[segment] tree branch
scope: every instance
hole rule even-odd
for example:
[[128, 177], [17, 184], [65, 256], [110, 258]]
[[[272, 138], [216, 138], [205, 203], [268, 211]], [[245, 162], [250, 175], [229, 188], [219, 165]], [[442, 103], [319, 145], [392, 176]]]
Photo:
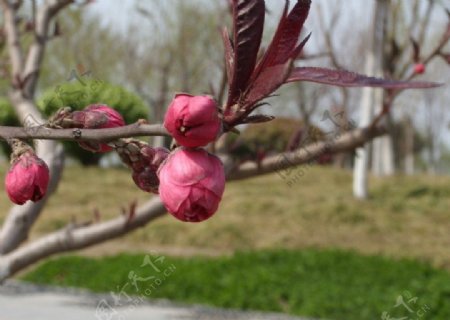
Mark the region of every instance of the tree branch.
[[5, 33], [6, 33], [8, 51], [11, 63], [12, 71], [12, 77], [13, 85], [19, 85], [20, 80], [23, 67], [23, 53], [21, 44], [20, 40], [20, 36], [17, 23], [18, 23], [17, 14], [18, 6], [6, 0], [1, 0], [1, 4], [4, 14]]
[[0, 281], [10, 277], [18, 271], [44, 258], [54, 254], [83, 248], [115, 238], [119, 237], [126, 234], [131, 231], [144, 226], [151, 221], [163, 215], [166, 211], [162, 203], [155, 197], [139, 208], [132, 220], [125, 216], [121, 216], [106, 222], [79, 228], [73, 227], [69, 227], [44, 237], [26, 245], [5, 256], [0, 256]]
[[169, 134], [161, 124], [150, 125], [146, 124], [141, 124], [137, 123], [121, 127], [106, 129], [52, 129], [42, 126], [16, 127], [0, 126], [0, 138], [5, 140], [13, 138], [22, 139], [62, 140], [65, 141], [85, 141], [102, 142], [116, 140], [121, 138], [125, 138], [143, 136], [169, 136]]
[[295, 151], [283, 153], [275, 156], [268, 157], [259, 164], [252, 162], [247, 162], [243, 164], [236, 170], [230, 174], [229, 179], [234, 180], [240, 180], [264, 174], [276, 172], [280, 172], [285, 169], [303, 164], [312, 162], [324, 153], [330, 153], [334, 154], [352, 150], [362, 146], [373, 139], [386, 133], [386, 129], [381, 127], [372, 128], [368, 128], [356, 129], [343, 134], [337, 134], [335, 138], [325, 141], [306, 146]]
[[[104, 242], [108, 240], [122, 236], [164, 215], [166, 210], [160, 200], [155, 197], [139, 208], [132, 219], [122, 216], [102, 223], [79, 227], [69, 227], [51, 234], [47, 235], [8, 254], [0, 257], [0, 281], [12, 276], [17, 272], [38, 261], [52, 255], [79, 249]], [[259, 166], [254, 163], [245, 163], [229, 175], [228, 181], [248, 178], [285, 169], [291, 167], [310, 162], [325, 152], [335, 153], [354, 149], [375, 138], [385, 133], [385, 129], [380, 128], [366, 129], [356, 129], [326, 142], [321, 142], [293, 152], [285, 153], [265, 159]]]
[[35, 37], [34, 41], [30, 47], [23, 72], [22, 77], [25, 81], [24, 95], [29, 98], [33, 97], [35, 92], [38, 79], [48, 39], [49, 26], [52, 19], [65, 7], [74, 2], [74, 0], [47, 0], [41, 8], [37, 12], [35, 24]]

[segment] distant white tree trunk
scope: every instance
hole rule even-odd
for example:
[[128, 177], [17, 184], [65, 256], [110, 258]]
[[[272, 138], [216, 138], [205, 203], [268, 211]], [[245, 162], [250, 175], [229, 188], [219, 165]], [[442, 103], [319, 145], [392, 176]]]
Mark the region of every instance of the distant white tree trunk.
[[[376, 76], [383, 76], [383, 54], [384, 32], [385, 21], [387, 17], [388, 4], [388, 0], [377, 0], [375, 4], [375, 12], [373, 24], [373, 37], [372, 42], [366, 55], [366, 60], [365, 73]], [[355, 197], [359, 199], [366, 199], [368, 196], [368, 177], [370, 146], [366, 145], [365, 147], [357, 149], [355, 161], [353, 183], [353, 192]], [[364, 88], [361, 106], [362, 108], [360, 122], [361, 127], [367, 126], [372, 120], [375, 108], [383, 105], [383, 91], [380, 89]]]
[[414, 138], [415, 140], [414, 133], [415, 133], [411, 116], [407, 115], [404, 122], [405, 146], [405, 152], [404, 167], [406, 175], [414, 175], [415, 171], [414, 145]]
[[379, 138], [373, 142], [372, 171], [374, 175], [379, 176], [387, 176], [395, 174], [395, 162], [393, 150], [393, 145], [392, 138], [389, 134]]

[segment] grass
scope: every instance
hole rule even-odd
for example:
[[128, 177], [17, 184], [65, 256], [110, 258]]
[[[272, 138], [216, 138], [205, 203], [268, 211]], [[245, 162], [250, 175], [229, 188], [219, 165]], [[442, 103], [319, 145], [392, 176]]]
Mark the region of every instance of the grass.
[[[408, 305], [416, 311], [427, 310], [420, 319], [446, 320], [450, 319], [450, 273], [435, 269], [426, 264], [406, 259], [395, 260], [374, 256], [364, 256], [354, 252], [309, 249], [300, 251], [275, 250], [256, 252], [240, 252], [228, 257], [197, 257], [183, 258], [167, 257], [162, 261], [153, 260], [160, 272], [149, 266], [141, 267], [144, 255], [123, 254], [109, 257], [97, 258], [67, 256], [47, 262], [25, 276], [25, 280], [39, 283], [87, 288], [99, 292], [119, 291], [123, 289], [130, 294], [155, 298], [165, 298], [186, 303], [200, 303], [229, 308], [252, 309], [339, 320], [351, 320], [380, 319], [384, 311], [394, 318], [408, 317], [419, 318], [401, 307], [393, 308], [400, 294], [407, 300], [416, 296], [418, 300]], [[131, 271], [143, 279], [135, 289], [129, 277]], [[152, 275], [161, 280], [144, 279]]]
[[[371, 178], [371, 199], [363, 202], [353, 199], [351, 191], [351, 173], [323, 167], [307, 168], [302, 178], [295, 181], [302, 169], [295, 169], [282, 177], [276, 174], [228, 184], [219, 212], [212, 219], [200, 224], [185, 224], [166, 216], [125, 237], [91, 249], [83, 250], [82, 254], [95, 256], [127, 251], [147, 252], [153, 250], [172, 255], [216, 255], [231, 254], [237, 250], [252, 250], [286, 248], [291, 249], [330, 247], [355, 250], [364, 254], [381, 254], [393, 257], [408, 257], [429, 261], [435, 266], [450, 269], [450, 210], [450, 177], [417, 176], [413, 177], [398, 176], [384, 179]], [[50, 201], [31, 234], [32, 239], [62, 227], [74, 220], [81, 222], [92, 220], [97, 208], [103, 220], [119, 215], [122, 207], [135, 200], [142, 204], [151, 196], [137, 189], [131, 179], [129, 171], [125, 169], [105, 169], [70, 166], [65, 170], [63, 179], [56, 194]], [[4, 193], [0, 189], [0, 222], [10, 205]]]

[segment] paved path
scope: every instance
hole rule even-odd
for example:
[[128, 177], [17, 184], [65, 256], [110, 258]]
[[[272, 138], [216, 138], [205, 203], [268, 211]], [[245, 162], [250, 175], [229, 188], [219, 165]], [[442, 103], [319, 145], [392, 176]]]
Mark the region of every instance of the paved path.
[[92, 294], [85, 291], [43, 287], [27, 285], [12, 281], [0, 287], [0, 320], [106, 320], [237, 320], [307, 320], [275, 314], [249, 313], [202, 307], [198, 306], [193, 307], [179, 306], [164, 301], [150, 302], [137, 300], [133, 303], [112, 308], [113, 303], [109, 296]]

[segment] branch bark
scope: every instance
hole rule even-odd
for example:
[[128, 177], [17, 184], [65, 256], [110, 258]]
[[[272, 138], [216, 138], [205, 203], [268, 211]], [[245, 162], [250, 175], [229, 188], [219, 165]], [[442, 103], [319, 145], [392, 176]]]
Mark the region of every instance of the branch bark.
[[26, 97], [31, 98], [34, 96], [46, 47], [48, 39], [49, 27], [52, 20], [63, 8], [74, 2], [74, 0], [47, 0], [41, 8], [37, 12], [35, 24], [35, 39], [30, 48], [28, 54], [24, 67], [22, 78], [26, 80], [23, 92]]
[[[24, 245], [18, 249], [6, 255], [0, 256], [0, 282], [28, 266], [40, 260], [55, 254], [76, 250], [104, 242], [108, 240], [122, 236], [138, 228], [142, 227], [165, 214], [166, 210], [160, 200], [155, 197], [139, 208], [131, 220], [128, 216], [122, 216], [102, 223], [79, 227], [71, 226], [59, 231], [45, 236], [31, 243]], [[385, 133], [384, 128], [366, 128], [354, 130], [327, 142], [321, 142], [293, 152], [289, 152], [267, 158], [259, 165], [255, 163], [248, 162], [241, 165], [228, 175], [228, 181], [248, 178], [281, 170], [313, 161], [324, 152], [336, 153], [353, 149]]]
[[23, 67], [23, 51], [20, 40], [20, 36], [17, 23], [17, 13], [18, 7], [6, 0], [1, 0], [2, 9], [3, 9], [5, 31], [7, 40], [7, 45], [9, 57], [11, 62], [12, 76], [13, 85], [16, 85], [20, 79]]
[[[0, 126], [0, 138], [6, 140], [11, 138], [24, 139], [58, 140], [69, 141], [84, 141], [103, 142], [115, 140], [121, 138], [125, 138], [141, 136], [169, 136], [169, 134], [161, 124], [148, 125], [139, 123], [140, 122], [126, 126], [107, 129], [52, 129], [39, 125], [24, 127], [16, 127]], [[35, 117], [28, 114], [25, 119], [30, 119]]]

